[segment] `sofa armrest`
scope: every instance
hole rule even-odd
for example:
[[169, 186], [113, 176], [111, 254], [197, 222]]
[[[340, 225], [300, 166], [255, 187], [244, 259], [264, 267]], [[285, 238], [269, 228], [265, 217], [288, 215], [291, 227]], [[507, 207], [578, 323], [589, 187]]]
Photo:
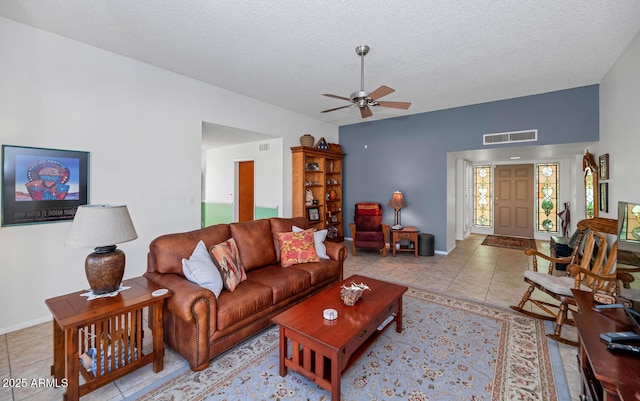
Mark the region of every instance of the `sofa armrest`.
[[212, 292], [193, 283], [178, 274], [172, 273], [163, 274], [151, 271], [147, 271], [144, 276], [153, 282], [172, 291], [172, 296], [165, 301], [165, 313], [163, 317], [164, 339], [171, 347], [188, 361], [192, 370], [197, 371], [205, 369], [209, 365], [210, 349], [209, 335], [217, 329], [217, 301], [215, 296]]
[[330, 259], [343, 263], [347, 256], [347, 251], [346, 246], [340, 243], [329, 241], [325, 241], [326, 250], [328, 255]]
[[[173, 295], [165, 301], [168, 309], [175, 317], [186, 322], [192, 322], [196, 320], [202, 320], [209, 326], [209, 314], [215, 316], [217, 307], [216, 298], [212, 292], [176, 274], [163, 274], [155, 272], [146, 272], [144, 276], [155, 283], [164, 288], [170, 289]], [[204, 302], [209, 305], [205, 310], [203, 310]], [[215, 318], [212, 323], [215, 325]]]

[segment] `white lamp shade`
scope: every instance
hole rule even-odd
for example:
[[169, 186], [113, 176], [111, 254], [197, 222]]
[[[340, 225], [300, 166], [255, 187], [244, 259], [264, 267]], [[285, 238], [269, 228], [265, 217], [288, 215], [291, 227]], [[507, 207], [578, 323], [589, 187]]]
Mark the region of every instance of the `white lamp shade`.
[[78, 247], [93, 248], [110, 246], [134, 240], [138, 237], [132, 222], [126, 205], [83, 205], [78, 207], [73, 221], [65, 242], [65, 245], [72, 247]]

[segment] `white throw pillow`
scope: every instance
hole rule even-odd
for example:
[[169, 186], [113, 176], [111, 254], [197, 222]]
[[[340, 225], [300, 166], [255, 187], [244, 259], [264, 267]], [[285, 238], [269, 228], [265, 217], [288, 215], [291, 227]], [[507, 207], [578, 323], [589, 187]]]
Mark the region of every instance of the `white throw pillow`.
[[[325, 228], [324, 230], [314, 230], [314, 244], [316, 251], [318, 257], [322, 259], [330, 259], [326, 252], [326, 247], [324, 243], [328, 232]], [[305, 230], [296, 226], [292, 226], [292, 232], [300, 232]]]
[[188, 280], [199, 285], [204, 288], [208, 289], [214, 293], [218, 298], [223, 288], [223, 283], [221, 275], [218, 269], [215, 265], [202, 239], [197, 245], [189, 259], [182, 259], [183, 273]]

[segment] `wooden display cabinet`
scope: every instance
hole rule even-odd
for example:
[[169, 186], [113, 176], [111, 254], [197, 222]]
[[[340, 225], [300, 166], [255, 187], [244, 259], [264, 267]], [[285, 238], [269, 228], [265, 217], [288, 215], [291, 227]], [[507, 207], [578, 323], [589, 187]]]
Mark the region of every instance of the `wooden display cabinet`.
[[[319, 229], [328, 229], [327, 239], [340, 242], [344, 240], [343, 234], [342, 171], [344, 154], [303, 146], [291, 147], [292, 155], [292, 213], [294, 217], [302, 216], [307, 218], [311, 227]], [[307, 190], [312, 194], [314, 202], [307, 204]], [[314, 220], [317, 214], [318, 220]]]

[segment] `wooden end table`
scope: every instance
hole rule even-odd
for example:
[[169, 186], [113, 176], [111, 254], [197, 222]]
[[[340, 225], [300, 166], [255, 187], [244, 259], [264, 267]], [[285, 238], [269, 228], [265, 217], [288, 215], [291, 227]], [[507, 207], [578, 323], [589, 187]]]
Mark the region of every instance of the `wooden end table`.
[[[418, 237], [419, 231], [413, 226], [408, 226], [398, 230], [390, 230], [390, 243], [393, 256], [396, 256], [396, 251], [403, 252], [414, 252], [414, 256], [418, 258]], [[396, 249], [396, 244], [403, 239], [407, 239], [414, 244], [413, 249], [411, 248], [400, 247], [399, 249]]]
[[582, 392], [581, 399], [604, 401], [639, 400], [640, 390], [640, 358], [633, 354], [615, 353], [608, 350], [604, 341], [600, 339], [600, 333], [607, 332], [633, 330], [635, 325], [621, 308], [595, 310], [592, 293], [573, 289], [572, 292], [578, 308], [578, 313], [573, 314], [578, 331], [578, 359], [582, 382]]
[[[318, 385], [331, 392], [332, 401], [340, 400], [341, 374], [358, 358], [383, 330], [395, 320], [397, 333], [402, 332], [402, 297], [407, 287], [360, 276], [352, 276], [303, 301], [274, 317], [272, 321], [279, 326], [280, 339], [279, 344], [279, 371], [281, 376], [286, 376], [288, 369], [295, 371], [308, 378]], [[352, 282], [366, 284], [372, 289], [366, 291], [354, 306], [345, 306], [340, 297], [341, 286]], [[338, 317], [334, 320], [323, 319], [323, 311], [328, 308], [338, 311]], [[291, 342], [291, 354], [287, 353]]]
[[[72, 401], [147, 364], [153, 363], [154, 373], [163, 370], [164, 347], [163, 342], [162, 315], [164, 300], [171, 296], [171, 292], [155, 296], [151, 293], [159, 287], [142, 277], [123, 281], [123, 285], [129, 287], [114, 297], [107, 297], [90, 300], [80, 294], [88, 291], [81, 291], [49, 299], [45, 301], [53, 316], [53, 330], [54, 362], [51, 368], [51, 373], [59, 382], [65, 378], [68, 383], [64, 399], [68, 401]], [[149, 316], [153, 339], [153, 351], [145, 355], [142, 351], [143, 310], [146, 306], [150, 308]], [[92, 372], [81, 366], [79, 357], [93, 348], [97, 355], [95, 367]], [[84, 376], [85, 384], [79, 385], [79, 374]]]

